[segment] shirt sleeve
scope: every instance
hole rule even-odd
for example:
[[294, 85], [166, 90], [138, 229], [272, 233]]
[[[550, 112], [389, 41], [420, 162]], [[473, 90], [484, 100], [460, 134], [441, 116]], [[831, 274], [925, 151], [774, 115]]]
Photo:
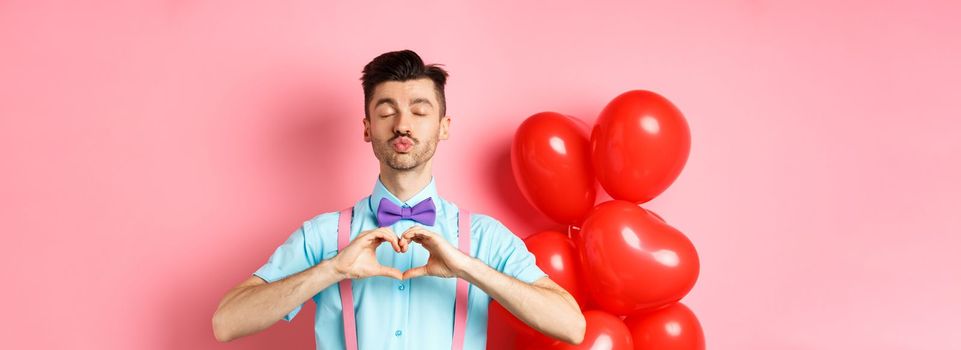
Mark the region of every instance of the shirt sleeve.
[[[309, 239], [313, 232], [310, 221], [305, 221], [302, 226], [293, 231], [284, 243], [275, 250], [266, 263], [253, 273], [267, 282], [272, 283], [305, 270], [317, 264], [316, 257], [313, 252], [322, 251], [320, 246], [322, 242], [318, 239]], [[284, 316], [285, 321], [291, 321], [302, 308], [303, 303]]]
[[487, 233], [492, 235], [495, 241], [496, 253], [495, 252], [496, 269], [501, 272], [512, 277], [529, 284], [543, 277], [547, 276], [536, 264], [536, 259], [533, 253], [528, 250], [525, 243], [505, 226], [495, 219], [490, 218], [490, 225], [486, 225], [490, 231]]

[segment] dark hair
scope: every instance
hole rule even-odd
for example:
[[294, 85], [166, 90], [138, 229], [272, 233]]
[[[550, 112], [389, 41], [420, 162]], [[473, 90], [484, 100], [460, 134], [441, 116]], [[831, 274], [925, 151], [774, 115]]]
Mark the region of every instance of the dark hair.
[[384, 53], [378, 56], [365, 66], [361, 77], [365, 100], [364, 110], [366, 119], [370, 117], [368, 109], [375, 88], [378, 84], [388, 81], [403, 81], [425, 78], [430, 78], [434, 83], [436, 95], [440, 105], [439, 109], [441, 119], [446, 115], [446, 105], [444, 89], [448, 75], [448, 73], [437, 64], [425, 65], [418, 54], [410, 50], [403, 50]]

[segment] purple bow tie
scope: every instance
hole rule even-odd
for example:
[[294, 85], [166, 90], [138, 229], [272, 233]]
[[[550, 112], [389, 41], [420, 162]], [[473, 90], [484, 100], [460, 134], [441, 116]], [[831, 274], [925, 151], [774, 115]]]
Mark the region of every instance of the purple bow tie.
[[428, 226], [433, 226], [436, 218], [436, 208], [431, 198], [428, 198], [418, 203], [412, 208], [398, 206], [386, 198], [381, 198], [377, 212], [377, 218], [380, 227], [389, 226], [402, 219], [411, 219]]

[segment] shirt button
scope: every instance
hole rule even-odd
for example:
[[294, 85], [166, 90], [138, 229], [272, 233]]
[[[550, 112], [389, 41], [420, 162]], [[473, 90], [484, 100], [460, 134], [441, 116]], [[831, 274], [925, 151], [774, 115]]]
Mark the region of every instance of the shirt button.
[[402, 291], [405, 289], [405, 285], [401, 284], [402, 285], [399, 285], [398, 289]]
[[396, 332], [395, 330], [395, 336], [400, 336], [402, 335], [402, 331], [401, 330], [397, 330]]

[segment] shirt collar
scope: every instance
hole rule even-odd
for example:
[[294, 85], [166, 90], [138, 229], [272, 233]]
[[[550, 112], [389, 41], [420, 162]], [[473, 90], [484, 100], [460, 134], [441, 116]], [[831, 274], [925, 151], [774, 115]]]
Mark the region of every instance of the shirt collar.
[[402, 202], [386, 188], [378, 176], [373, 190], [369, 200], [369, 205], [372, 212], [376, 215], [381, 199], [386, 198], [395, 204], [401, 207], [414, 207], [415, 205], [428, 198], [432, 198], [436, 207], [440, 205], [435, 183], [434, 177], [432, 176], [429, 184], [422, 189], [407, 201]]

